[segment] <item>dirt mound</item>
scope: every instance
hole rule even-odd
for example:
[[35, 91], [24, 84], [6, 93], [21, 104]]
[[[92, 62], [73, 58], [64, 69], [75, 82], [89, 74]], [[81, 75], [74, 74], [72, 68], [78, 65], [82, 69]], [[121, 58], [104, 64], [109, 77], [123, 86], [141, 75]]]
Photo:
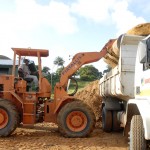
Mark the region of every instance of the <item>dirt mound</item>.
[[140, 24], [127, 31], [128, 34], [137, 35], [141, 35], [145, 36], [150, 34], [150, 23], [142, 23], [144, 24]]
[[102, 99], [99, 95], [99, 80], [95, 80], [97, 81], [92, 82], [85, 87], [85, 88], [80, 91], [75, 95], [78, 99], [82, 100], [90, 106], [93, 110], [95, 114], [97, 123], [96, 126], [100, 126], [101, 124], [101, 109]]

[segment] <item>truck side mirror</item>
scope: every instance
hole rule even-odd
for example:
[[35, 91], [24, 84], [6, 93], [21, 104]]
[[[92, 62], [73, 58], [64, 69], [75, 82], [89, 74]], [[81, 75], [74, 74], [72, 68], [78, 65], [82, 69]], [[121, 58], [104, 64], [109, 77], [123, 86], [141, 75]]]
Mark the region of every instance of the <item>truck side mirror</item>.
[[139, 59], [140, 63], [146, 63], [147, 54], [146, 41], [145, 40], [141, 40], [138, 45], [138, 50], [137, 50], [139, 54]]
[[139, 59], [140, 63], [143, 63], [150, 64], [150, 34], [149, 36], [140, 41], [138, 47]]
[[147, 49], [147, 62], [150, 63], [150, 35], [149, 37], [146, 41]]

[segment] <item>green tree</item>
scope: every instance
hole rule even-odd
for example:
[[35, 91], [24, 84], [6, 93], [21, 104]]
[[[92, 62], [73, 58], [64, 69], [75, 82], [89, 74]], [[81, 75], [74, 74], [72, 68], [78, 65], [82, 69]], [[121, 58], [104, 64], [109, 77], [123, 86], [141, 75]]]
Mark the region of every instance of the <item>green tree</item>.
[[42, 74], [46, 79], [47, 77], [47, 79], [49, 82], [50, 84], [51, 80], [51, 75], [49, 71], [50, 71], [50, 68], [45, 66], [44, 66], [42, 70]]
[[50, 69], [49, 67], [44, 66], [42, 70], [42, 72], [47, 73], [49, 73]]
[[[56, 74], [56, 72], [53, 72], [54, 66], [51, 72], [51, 84], [52, 88], [55, 84], [55, 83], [59, 81], [60, 74], [59, 76], [58, 72], [58, 70]], [[58, 67], [63, 68], [63, 66], [65, 62], [62, 57], [58, 56], [59, 57], [56, 57], [53, 63], [55, 64], [53, 65], [57, 65], [57, 70], [58, 69], [60, 69]]]
[[65, 62], [62, 57], [58, 57], [60, 56], [56, 57], [54, 61], [54, 65], [58, 65], [56, 66], [60, 67], [58, 66], [62, 67], [63, 66]]
[[61, 67], [57, 69], [55, 73], [52, 74], [53, 86], [52, 84], [53, 88], [55, 84], [60, 81], [61, 71], [62, 73], [63, 67]]
[[63, 69], [65, 68], [61, 67], [57, 69], [56, 72], [57, 75], [60, 76], [62, 71], [63, 71]]
[[79, 71], [80, 79], [86, 81], [93, 81], [101, 78], [102, 77], [102, 73], [98, 71], [99, 70], [92, 65], [87, 65], [79, 69]]
[[111, 71], [112, 67], [111, 69], [111, 66], [107, 65], [105, 71], [104, 69], [103, 74], [107, 73], [107, 72]]

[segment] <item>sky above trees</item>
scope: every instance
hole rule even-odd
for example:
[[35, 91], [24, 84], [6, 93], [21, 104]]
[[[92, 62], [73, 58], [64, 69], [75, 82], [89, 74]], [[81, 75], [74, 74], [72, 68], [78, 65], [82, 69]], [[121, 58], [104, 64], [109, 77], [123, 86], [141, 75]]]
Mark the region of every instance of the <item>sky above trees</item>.
[[[28, 48], [26, 47], [36, 48], [49, 49], [50, 56], [42, 60], [44, 65], [52, 68], [54, 59], [58, 56], [62, 57], [65, 61], [65, 66], [68, 64], [70, 60], [75, 54], [79, 52], [96, 51], [100, 51], [107, 41], [111, 38], [117, 38], [120, 34], [124, 33], [131, 28], [136, 25], [140, 23], [149, 22], [150, 2], [149, 0], [0, 0], [0, 17], [1, 21], [0, 28], [0, 55], [5, 55], [11, 58], [13, 57], [13, 53], [10, 47], [15, 47]], [[93, 64], [100, 70], [104, 70], [106, 65], [102, 60], [98, 62]], [[69, 59], [69, 55], [71, 56]]]

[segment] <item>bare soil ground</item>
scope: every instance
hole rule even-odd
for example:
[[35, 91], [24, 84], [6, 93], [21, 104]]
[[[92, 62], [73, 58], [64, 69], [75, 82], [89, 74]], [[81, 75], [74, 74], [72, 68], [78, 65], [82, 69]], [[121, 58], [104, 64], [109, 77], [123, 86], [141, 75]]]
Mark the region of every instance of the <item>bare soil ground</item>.
[[61, 135], [60, 134], [56, 125], [51, 123], [44, 123], [46, 124], [41, 123], [43, 124], [38, 124], [32, 128], [27, 128], [21, 127], [16, 129], [16, 130], [10, 137], [4, 138], [0, 138], [0, 150], [51, 150], [102, 150], [127, 150], [127, 142], [125, 138], [126, 137], [123, 137], [121, 132], [119, 133], [107, 133], [103, 132], [101, 128], [96, 128], [90, 136], [91, 137], [83, 138], [66, 138]]
[[61, 135], [59, 133], [57, 125], [56, 125], [52, 123], [44, 123], [36, 124], [33, 128], [21, 127], [17, 128], [15, 132], [9, 137], [5, 138], [0, 138], [0, 150], [127, 150], [128, 144], [127, 138], [123, 137], [123, 132], [117, 133], [114, 132], [110, 133], [106, 133], [102, 131], [101, 126], [101, 105], [102, 100], [100, 96], [99, 95], [99, 90], [98, 85], [99, 81], [96, 81], [91, 83], [86, 87], [82, 90], [77, 93], [76, 95], [77, 99], [78, 99], [82, 100], [92, 108], [94, 113], [95, 113], [97, 124], [96, 122], [96, 127], [90, 136], [91, 137], [83, 138], [66, 138]]

